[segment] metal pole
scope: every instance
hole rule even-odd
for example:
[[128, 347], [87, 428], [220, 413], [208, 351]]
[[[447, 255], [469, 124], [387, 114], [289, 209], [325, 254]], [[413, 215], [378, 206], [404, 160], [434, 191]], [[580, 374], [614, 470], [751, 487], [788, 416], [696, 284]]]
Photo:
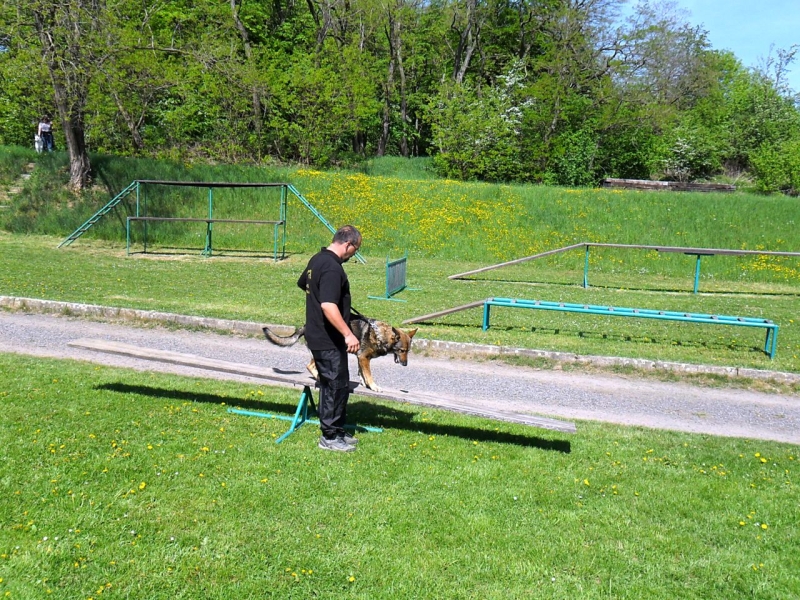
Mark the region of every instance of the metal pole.
[[285, 185], [282, 185], [280, 189], [280, 219], [283, 223], [282, 228], [283, 232], [282, 251], [282, 259], [285, 259], [286, 233], [287, 209], [287, 190]]
[[483, 324], [482, 328], [485, 332], [489, 327], [490, 311], [490, 305], [488, 301], [484, 303], [484, 307]]
[[206, 256], [212, 256], [212, 230], [213, 222], [212, 224], [213, 216], [213, 190], [210, 186], [208, 189], [208, 215], [206, 243], [205, 249], [202, 254]]
[[585, 249], [585, 259], [584, 270], [583, 287], [588, 289], [588, 281], [589, 259], [589, 254], [590, 248], [589, 244], [586, 244]]
[[696, 264], [694, 284], [694, 294], [698, 293], [700, 273], [701, 261], [701, 255], [697, 253], [696, 258]]
[[[146, 253], [147, 249], [148, 222], [144, 220], [144, 224], [143, 237], [144, 237], [143, 244], [143, 253]], [[143, 191], [143, 212], [142, 216], [147, 216], [146, 199], [146, 187]]]

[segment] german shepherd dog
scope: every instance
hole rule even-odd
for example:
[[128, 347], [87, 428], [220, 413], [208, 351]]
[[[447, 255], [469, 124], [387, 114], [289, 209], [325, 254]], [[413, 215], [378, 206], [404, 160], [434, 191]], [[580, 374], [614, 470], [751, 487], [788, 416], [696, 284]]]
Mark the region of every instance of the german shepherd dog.
[[[393, 327], [387, 323], [359, 315], [353, 317], [350, 322], [350, 327], [354, 335], [358, 338], [360, 345], [357, 355], [359, 370], [359, 374], [362, 384], [371, 390], [380, 392], [381, 388], [376, 384], [371, 373], [370, 363], [372, 359], [390, 354], [394, 355], [395, 362], [407, 367], [408, 354], [413, 337], [418, 329], [405, 332]], [[295, 330], [293, 335], [285, 337], [277, 335], [267, 327], [262, 328], [267, 339], [274, 344], [281, 346], [292, 346], [305, 334], [305, 325]], [[316, 380], [320, 378], [313, 358], [306, 368]]]

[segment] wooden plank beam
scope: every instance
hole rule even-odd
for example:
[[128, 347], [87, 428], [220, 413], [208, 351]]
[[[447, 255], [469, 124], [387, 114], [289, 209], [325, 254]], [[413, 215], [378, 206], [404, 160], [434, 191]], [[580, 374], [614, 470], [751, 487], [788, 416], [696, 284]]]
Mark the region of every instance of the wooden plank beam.
[[[72, 347], [140, 359], [263, 379], [287, 386], [302, 387], [313, 384], [313, 380], [306, 376], [292, 376], [278, 373], [272, 369], [201, 357], [194, 355], [139, 347], [118, 342], [93, 339], [79, 339], [68, 343]], [[518, 413], [496, 410], [461, 402], [431, 394], [398, 390], [388, 390], [376, 392], [363, 387], [357, 382], [350, 381], [351, 391], [358, 395], [402, 402], [456, 412], [490, 419], [522, 424], [545, 429], [568, 433], [576, 433], [575, 423]]]
[[437, 312], [409, 319], [402, 321], [402, 324], [409, 324], [423, 322], [438, 317], [481, 306], [485, 303], [485, 299]]
[[583, 247], [587, 244], [584, 242], [574, 244], [569, 246], [547, 251], [530, 256], [517, 259], [489, 266], [466, 272], [448, 276], [448, 279], [460, 279], [472, 275], [500, 268], [517, 264], [555, 254]]
[[603, 187], [613, 187], [631, 189], [656, 190], [688, 191], [711, 192], [732, 192], [736, 190], [735, 185], [727, 184], [701, 183], [688, 182], [666, 181], [638, 180], [630, 179], [607, 178], [602, 181]]

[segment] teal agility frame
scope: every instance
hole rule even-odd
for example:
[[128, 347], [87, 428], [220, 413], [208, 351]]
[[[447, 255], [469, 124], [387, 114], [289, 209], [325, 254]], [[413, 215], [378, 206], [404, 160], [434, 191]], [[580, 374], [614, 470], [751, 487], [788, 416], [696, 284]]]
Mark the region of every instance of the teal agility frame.
[[[286, 416], [234, 408], [229, 408], [227, 412], [235, 414], [265, 418], [270, 418], [291, 421], [290, 429], [276, 439], [276, 443], [280, 443], [304, 424], [306, 423], [319, 424], [319, 420], [310, 418], [309, 415], [314, 416], [317, 412], [310, 386], [306, 385], [303, 389], [294, 416], [292, 417]], [[349, 430], [374, 432], [379, 433], [384, 429], [374, 427], [351, 425], [349, 424], [344, 427]]]
[[411, 288], [407, 287], [407, 264], [408, 252], [401, 258], [392, 261], [388, 256], [386, 260], [386, 291], [384, 296], [367, 296], [371, 299], [386, 300], [390, 300], [398, 302], [405, 302], [405, 300], [392, 297], [403, 290], [418, 291], [418, 288]]
[[[202, 253], [205, 257], [213, 254], [212, 240], [214, 223], [226, 222], [231, 223], [271, 224], [275, 227], [273, 249], [275, 260], [278, 260], [278, 247], [281, 246], [281, 258], [285, 258], [287, 210], [289, 195], [293, 195], [299, 201], [333, 234], [337, 230], [291, 183], [267, 182], [254, 183], [248, 182], [204, 182], [149, 180], [135, 180], [113, 198], [59, 244], [58, 248], [68, 246], [80, 237], [102, 218], [111, 212], [131, 194], [135, 197], [134, 215], [127, 215], [126, 222], [126, 241], [128, 254], [130, 251], [130, 221], [144, 221], [144, 247], [146, 253], [147, 239], [147, 221], [167, 220], [200, 221], [207, 223], [205, 246]], [[214, 219], [213, 189], [218, 188], [273, 188], [280, 187], [280, 213], [278, 219], [270, 221]], [[147, 215], [147, 200], [145, 189], [149, 185], [157, 185], [208, 188], [208, 209], [206, 218], [152, 217]], [[362, 264], [367, 262], [358, 251], [354, 256]]]
[[490, 310], [492, 306], [501, 307], [535, 309], [623, 317], [633, 317], [709, 324], [753, 327], [766, 329], [766, 337], [763, 351], [773, 360], [777, 350], [778, 324], [768, 319], [758, 318], [681, 312], [594, 305], [519, 299], [513, 298], [489, 298], [484, 301], [483, 324], [482, 328], [485, 332], [490, 326]]
[[580, 242], [576, 244], [489, 266], [470, 271], [449, 276], [448, 280], [465, 279], [473, 275], [541, 258], [582, 248], [585, 252], [583, 278], [583, 288], [589, 288], [589, 255], [591, 247], [604, 248], [633, 249], [637, 250], [656, 251], [662, 253], [682, 253], [686, 255], [696, 257], [695, 264], [693, 293], [699, 293], [701, 258], [705, 256], [767, 256], [800, 258], [800, 252], [792, 252], [703, 248], [659, 246]]

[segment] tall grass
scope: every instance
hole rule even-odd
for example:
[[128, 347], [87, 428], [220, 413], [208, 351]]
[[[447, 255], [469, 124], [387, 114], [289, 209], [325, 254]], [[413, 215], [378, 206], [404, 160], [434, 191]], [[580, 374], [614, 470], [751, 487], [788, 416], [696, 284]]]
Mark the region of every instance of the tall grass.
[[[369, 163], [362, 172], [325, 172], [294, 168], [212, 165], [189, 166], [161, 161], [100, 156], [94, 157], [96, 189], [80, 201], [56, 191], [64, 166], [55, 159], [42, 160], [35, 176], [2, 220], [7, 230], [66, 235], [134, 179], [171, 179], [201, 181], [284, 181], [292, 183], [333, 224], [354, 223], [363, 231], [370, 253], [398, 256], [408, 250], [411, 256], [463, 261], [481, 266], [530, 255], [584, 241], [588, 242], [783, 251], [800, 251], [800, 202], [788, 197], [747, 194], [651, 192], [466, 183], [431, 178], [425, 162], [391, 158]], [[788, 283], [800, 281], [800, 260], [795, 258], [719, 256], [703, 260], [703, 281], [713, 280]], [[691, 257], [630, 250], [594, 249], [589, 260], [592, 273], [630, 275], [683, 276], [694, 271]], [[214, 196], [216, 218], [272, 220], [279, 218], [279, 196], [275, 190], [215, 189]], [[159, 216], [202, 217], [208, 213], [208, 193], [202, 188], [170, 188], [150, 186], [146, 191], [149, 214]], [[328, 242], [329, 232], [297, 201], [290, 197], [287, 222], [288, 252], [307, 252]], [[215, 227], [215, 247], [248, 251], [271, 249], [272, 232], [269, 227], [222, 225]], [[149, 243], [179, 249], [202, 249], [205, 232], [204, 224], [148, 224]], [[88, 236], [124, 241], [124, 210], [103, 219]], [[542, 265], [552, 269], [582, 269], [583, 254], [569, 253], [546, 259]], [[511, 271], [499, 271], [487, 278], [512, 278]], [[134, 227], [135, 242], [140, 243], [143, 224]]]
[[25, 165], [35, 160], [38, 156], [33, 149], [26, 148], [15, 146], [0, 146], [0, 185], [6, 185], [16, 180], [24, 171]]

